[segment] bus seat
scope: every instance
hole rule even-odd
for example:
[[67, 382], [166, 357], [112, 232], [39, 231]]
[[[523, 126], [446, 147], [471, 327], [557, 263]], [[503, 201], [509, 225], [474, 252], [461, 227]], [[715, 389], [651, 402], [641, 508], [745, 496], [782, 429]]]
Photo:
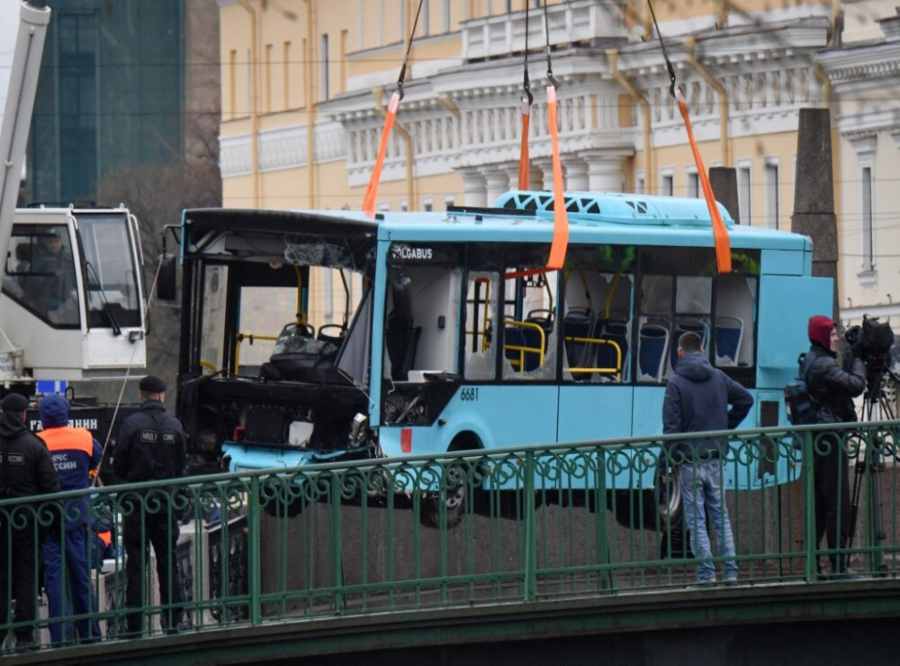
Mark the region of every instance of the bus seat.
[[641, 327], [640, 333], [639, 356], [639, 363], [640, 379], [661, 382], [667, 354], [669, 339], [669, 331], [663, 326], [656, 324], [646, 324]]
[[536, 309], [528, 312], [525, 322], [538, 324], [545, 331], [545, 351], [547, 351], [546, 345], [548, 344], [550, 335], [553, 333], [554, 321], [554, 311], [546, 309]]
[[[522, 347], [527, 345], [523, 329], [507, 326], [504, 329], [504, 357], [511, 362], [512, 366], [516, 372], [521, 372], [525, 369], [521, 366], [519, 362], [522, 355], [519, 349], [509, 347]], [[527, 365], [529, 354], [525, 354], [524, 365]]]
[[[584, 308], [572, 308], [566, 314], [563, 321], [563, 331], [565, 339], [565, 350], [570, 368], [586, 367], [591, 345], [581, 342], [577, 342], [569, 338], [586, 338], [590, 336], [592, 325], [592, 318], [589, 310]], [[586, 377], [575, 374], [576, 381], [584, 381]]]
[[[522, 336], [524, 345], [535, 350], [540, 349], [542, 344], [540, 332], [532, 328], [518, 329]], [[524, 357], [525, 363], [525, 372], [531, 372], [540, 366], [540, 354], [533, 352], [527, 352]], [[544, 328], [543, 344], [545, 353], [549, 339], [549, 332]], [[537, 322], [526, 322], [529, 323], [539, 323]]]
[[716, 319], [715, 337], [716, 347], [716, 365], [734, 366], [738, 365], [743, 335], [743, 319], [733, 316], [721, 316]]
[[342, 343], [346, 330], [344, 326], [340, 324], [325, 324], [320, 327], [316, 338], [321, 341], [332, 342], [339, 345]]

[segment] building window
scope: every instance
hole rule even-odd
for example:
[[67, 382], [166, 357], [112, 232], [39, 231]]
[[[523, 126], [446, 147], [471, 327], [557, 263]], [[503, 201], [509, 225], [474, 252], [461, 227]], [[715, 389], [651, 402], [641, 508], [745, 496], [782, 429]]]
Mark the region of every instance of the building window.
[[455, 205], [455, 199], [452, 197], [445, 197], [444, 202], [445, 206], [445, 210], [449, 209]]
[[320, 63], [321, 69], [320, 73], [321, 89], [321, 100], [328, 100], [330, 97], [330, 78], [329, 37], [327, 33], [321, 36], [320, 51]]
[[664, 196], [673, 196], [674, 190], [674, 176], [671, 174], [663, 174], [661, 181], [661, 194]]
[[752, 225], [751, 208], [751, 203], [752, 199], [751, 192], [751, 170], [749, 166], [740, 166], [737, 171], [738, 191], [739, 216], [741, 224]]
[[423, 0], [422, 4], [420, 21], [419, 36], [426, 36], [430, 34], [430, 0]]
[[283, 67], [282, 71], [283, 75], [283, 110], [291, 109], [291, 80], [292, 66], [291, 59], [292, 55], [291, 50], [291, 42], [286, 40], [283, 44]]
[[433, 201], [431, 198], [427, 198], [423, 200], [423, 210], [426, 212], [432, 212], [433, 210]]
[[301, 39], [301, 59], [303, 62], [303, 67], [301, 68], [302, 76], [300, 83], [300, 107], [304, 106], [308, 103], [306, 86], [311, 84], [312, 78], [311, 74], [312, 70], [311, 59], [311, 55], [308, 51], [308, 43], [306, 38]]
[[862, 168], [861, 190], [862, 188], [862, 222], [863, 246], [862, 250], [863, 258], [863, 271], [868, 272], [872, 272], [875, 270], [874, 249], [873, 204], [872, 175], [872, 171], [871, 167], [867, 166]]
[[264, 93], [264, 112], [269, 114], [272, 110], [272, 68], [273, 64], [272, 60], [273, 48], [273, 44], [266, 44], [264, 54], [264, 72], [265, 76], [264, 81], [265, 88]]
[[766, 185], [767, 224], [770, 228], [779, 229], [780, 209], [779, 172], [778, 163], [770, 162], [765, 165]]
[[699, 198], [699, 175], [695, 172], [689, 172], [687, 175], [687, 197]]
[[646, 190], [645, 179], [643, 175], [637, 177], [635, 191], [639, 194], [644, 194]]
[[340, 79], [340, 92], [347, 92], [347, 64], [349, 48], [349, 30], [341, 30], [341, 44]]
[[451, 0], [443, 0], [443, 32], [449, 32], [451, 28], [452, 17], [451, 12]]
[[403, 212], [407, 212], [409, 211], [409, 207], [407, 201], [402, 201], [400, 207], [400, 211]]
[[409, 29], [411, 25], [411, 18], [409, 13], [408, 0], [400, 0], [400, 10], [399, 33], [399, 40], [402, 44], [406, 42]]
[[238, 117], [237, 100], [237, 77], [236, 73], [237, 65], [237, 50], [230, 50], [229, 55], [229, 70], [228, 74], [229, 80], [229, 89], [228, 93], [229, 105], [229, 111], [232, 118]]

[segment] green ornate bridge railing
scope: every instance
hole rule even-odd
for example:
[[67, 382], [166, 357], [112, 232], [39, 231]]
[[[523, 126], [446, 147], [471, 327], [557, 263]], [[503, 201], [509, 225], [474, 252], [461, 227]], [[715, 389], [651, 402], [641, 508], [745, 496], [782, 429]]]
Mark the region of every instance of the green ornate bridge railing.
[[[187, 478], [165, 483], [147, 483], [0, 501], [0, 552], [3, 577], [13, 584], [0, 587], [0, 604], [20, 607], [1, 627], [5, 650], [68, 644], [343, 615], [681, 589], [694, 583], [696, 568], [679, 499], [677, 474], [704, 461], [676, 445], [726, 437], [728, 449], [715, 463], [725, 477], [725, 495], [734, 532], [740, 585], [782, 581], [817, 584], [834, 577], [897, 577], [900, 530], [898, 522], [898, 422], [765, 429], [458, 453]], [[61, 588], [65, 602], [49, 617], [41, 566], [49, 544], [61, 557]], [[16, 597], [35, 599], [39, 609], [34, 620], [21, 614], [27, 603]], [[93, 536], [104, 529], [110, 532], [109, 546]], [[87, 568], [88, 601], [78, 575]]]

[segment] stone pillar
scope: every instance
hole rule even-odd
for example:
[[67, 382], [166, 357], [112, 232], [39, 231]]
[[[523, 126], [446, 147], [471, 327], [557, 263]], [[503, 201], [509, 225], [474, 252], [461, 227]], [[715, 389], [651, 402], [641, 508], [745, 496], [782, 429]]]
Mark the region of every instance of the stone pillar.
[[624, 188], [624, 155], [621, 151], [612, 150], [608, 151], [594, 151], [583, 153], [579, 155], [586, 163], [588, 168], [588, 189], [592, 192], [622, 192]]
[[487, 201], [486, 205], [490, 207], [495, 206], [497, 198], [509, 190], [510, 180], [507, 170], [498, 165], [485, 170], [484, 175], [486, 182]]
[[[543, 190], [548, 191], [552, 191], [553, 187], [553, 177], [552, 160], [548, 156], [547, 158], [542, 158], [532, 161], [533, 166], [541, 173], [542, 177]], [[563, 167], [564, 185], [565, 183], [565, 166], [563, 163]]]
[[565, 184], [566, 191], [571, 192], [585, 192], [589, 190], [589, 184], [588, 165], [583, 161], [569, 157], [563, 156], [566, 167], [565, 172], [566, 177]]
[[486, 204], [487, 196], [485, 178], [479, 170], [474, 168], [469, 168], [460, 170], [463, 180], [464, 201], [462, 205], [473, 207], [484, 207]]
[[[740, 224], [739, 204], [737, 182], [737, 172], [735, 168], [727, 167], [713, 167], [709, 169], [709, 176], [714, 195], [717, 201], [724, 205], [736, 223]], [[699, 195], [703, 197], [702, 190]]]
[[837, 258], [837, 234], [835, 217], [830, 115], [828, 109], [804, 108], [800, 110], [799, 120], [794, 203], [794, 210], [791, 222], [791, 231], [812, 237], [814, 246], [813, 276], [830, 277], [834, 280], [833, 319], [839, 321]]
[[[528, 190], [541, 190], [543, 179], [542, 171], [535, 166], [533, 162], [529, 164], [529, 181]], [[509, 179], [509, 189], [514, 190], [518, 189], [519, 164], [517, 162], [513, 163], [509, 163], [505, 166]]]

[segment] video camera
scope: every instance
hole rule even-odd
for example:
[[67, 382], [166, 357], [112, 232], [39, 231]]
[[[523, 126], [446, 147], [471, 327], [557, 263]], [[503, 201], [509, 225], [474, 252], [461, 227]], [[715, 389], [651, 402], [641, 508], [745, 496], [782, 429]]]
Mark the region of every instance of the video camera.
[[895, 343], [895, 336], [888, 322], [879, 322], [877, 317], [870, 317], [864, 316], [862, 326], [854, 326], [848, 329], [845, 334], [845, 339], [852, 349], [854, 354], [864, 362], [868, 376], [881, 375], [890, 370], [891, 360], [891, 351]]

